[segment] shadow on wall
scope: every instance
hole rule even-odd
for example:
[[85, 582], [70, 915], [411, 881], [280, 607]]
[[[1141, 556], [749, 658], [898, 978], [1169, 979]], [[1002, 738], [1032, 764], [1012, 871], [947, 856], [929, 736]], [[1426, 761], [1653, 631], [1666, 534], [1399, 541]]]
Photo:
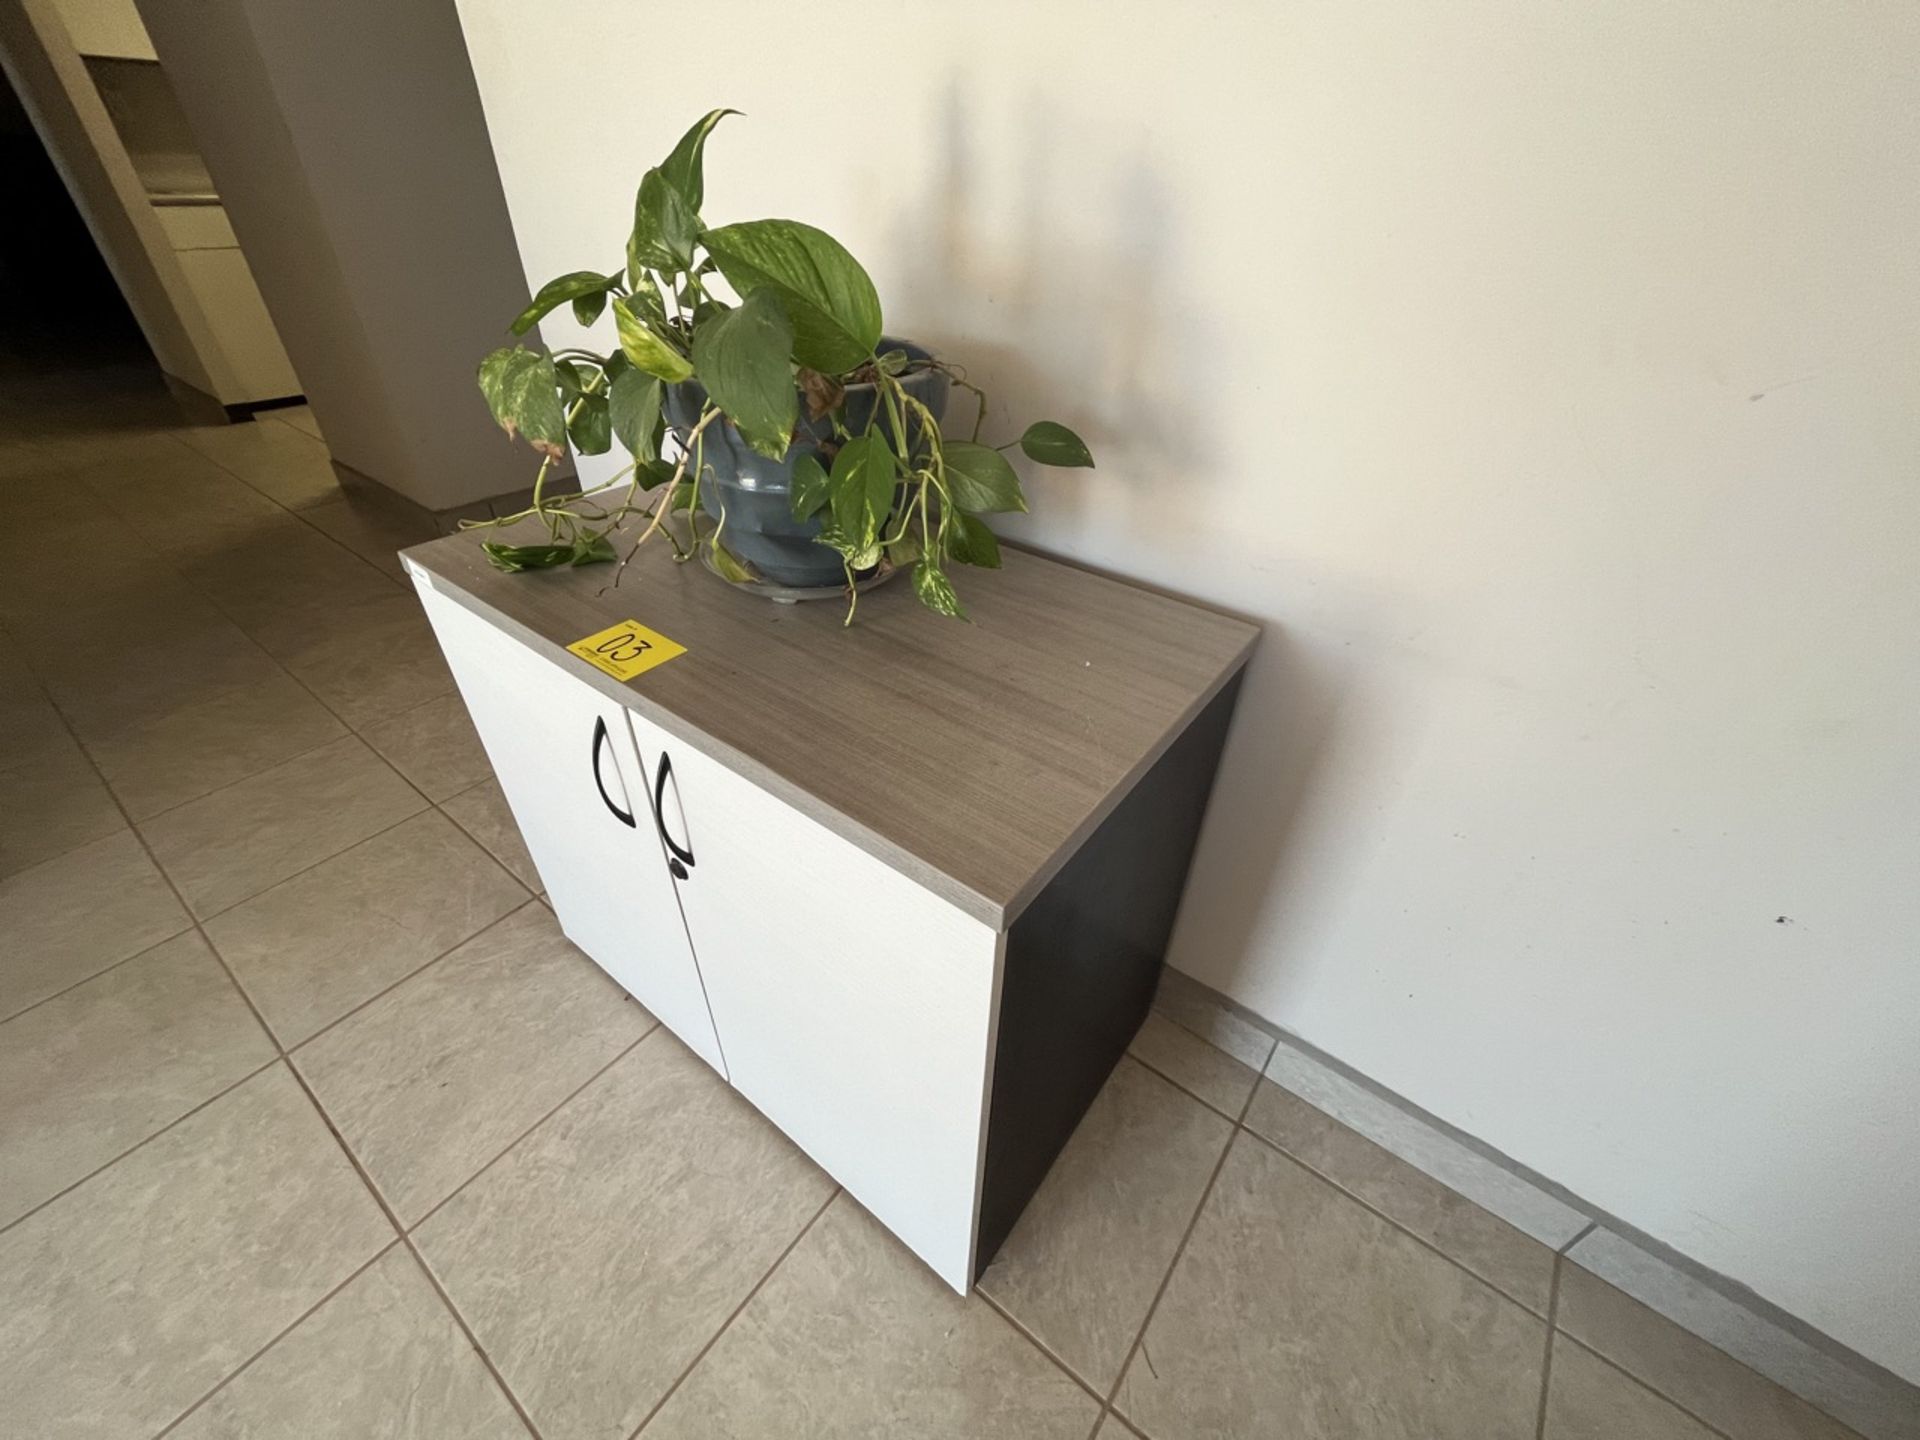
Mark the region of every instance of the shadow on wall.
[[[1101, 471], [1045, 471], [1042, 499], [1050, 526], [1084, 530], [1096, 506], [1129, 523], [1178, 525], [1174, 491], [1145, 477], [1178, 474], [1189, 459], [1174, 417], [1204, 412], [1203, 371], [1177, 358], [1197, 356], [1205, 347], [1194, 316], [1174, 316], [1167, 281], [1179, 272], [1171, 197], [1143, 156], [1116, 172], [1109, 232], [1121, 241], [1091, 250], [1062, 243], [1047, 224], [1059, 203], [1052, 177], [1063, 124], [1043, 99], [1034, 99], [1024, 131], [1029, 138], [1017, 209], [1022, 232], [1012, 244], [988, 239], [976, 218], [986, 201], [970, 136], [976, 126], [958, 79], [950, 82], [932, 146], [937, 158], [923, 201], [904, 210], [896, 244], [906, 262], [895, 270], [915, 303], [912, 337], [959, 361], [996, 398], [982, 437], [994, 442], [1013, 438], [1033, 418], [1058, 418], [1086, 435], [1103, 462]], [[982, 303], [996, 311], [995, 339], [979, 334]], [[955, 395], [955, 420], [970, 424], [964, 391]], [[1199, 497], [1184, 486], [1177, 497], [1183, 505]], [[1168, 389], [1168, 376], [1179, 376], [1181, 389]]]
[[[1185, 598], [1217, 597], [1244, 588], [1218, 577], [1207, 517], [1220, 467], [1195, 457], [1221, 401], [1208, 385], [1221, 353], [1209, 316], [1184, 298], [1203, 282], [1182, 252], [1174, 197], [1144, 150], [1115, 160], [1103, 240], [1096, 247], [1064, 240], [1051, 220], [1059, 210], [1058, 153], [1098, 155], [1115, 145], [1104, 133], [1075, 144], [1071, 123], [1038, 96], [1029, 104], [1014, 237], [979, 220], [988, 204], [1008, 214], [1004, 195], [989, 195], [975, 151], [973, 107], [958, 81], [950, 83], [930, 147], [937, 159], [922, 203], [906, 208], [896, 233], [901, 289], [915, 307], [902, 331], [963, 365], [996, 399], [982, 438], [1000, 443], [1035, 417], [1058, 418], [1084, 434], [1100, 460], [1100, 469], [1031, 472], [1040, 521], [1013, 518], [1001, 528], [1046, 550], [1051, 536], [1094, 536], [1093, 553], [1064, 557], [1099, 570], [1098, 535], [1118, 533], [1169, 558], [1167, 592]], [[1329, 877], [1311, 875], [1313, 798], [1349, 696], [1351, 668], [1339, 639], [1307, 639], [1215, 599], [1208, 602], [1264, 628], [1249, 670], [1170, 955], [1176, 964], [1221, 990], [1235, 991], [1257, 935], [1276, 933], [1272, 916], [1294, 910], [1288, 898]], [[961, 434], [972, 422], [964, 392], [956, 392], [952, 421]], [[1292, 955], [1311, 941], [1304, 927], [1282, 923]]]

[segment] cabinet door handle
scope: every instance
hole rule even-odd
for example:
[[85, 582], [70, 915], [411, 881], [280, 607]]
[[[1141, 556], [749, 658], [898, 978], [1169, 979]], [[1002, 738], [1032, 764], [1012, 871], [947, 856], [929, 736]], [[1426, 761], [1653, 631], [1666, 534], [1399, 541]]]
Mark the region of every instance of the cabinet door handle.
[[635, 817], [615, 804], [609, 795], [602, 779], [601, 762], [601, 752], [610, 738], [604, 718], [596, 717], [592, 743], [591, 766], [595, 784], [604, 805], [613, 816], [629, 827], [637, 828]]
[[664, 793], [672, 774], [670, 757], [663, 750], [657, 766], [653, 798], [653, 807], [657, 830], [664, 845], [670, 853], [669, 868], [677, 879], [684, 880], [688, 878], [688, 871], [695, 863], [693, 852], [676, 841], [668, 831], [664, 816]]

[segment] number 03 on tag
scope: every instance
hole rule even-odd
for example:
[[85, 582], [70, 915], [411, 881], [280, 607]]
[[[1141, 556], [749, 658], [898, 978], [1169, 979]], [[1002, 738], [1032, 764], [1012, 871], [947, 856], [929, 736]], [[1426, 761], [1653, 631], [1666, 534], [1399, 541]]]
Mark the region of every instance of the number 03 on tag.
[[685, 653], [685, 647], [634, 621], [627, 620], [572, 643], [567, 649], [615, 678], [626, 681]]

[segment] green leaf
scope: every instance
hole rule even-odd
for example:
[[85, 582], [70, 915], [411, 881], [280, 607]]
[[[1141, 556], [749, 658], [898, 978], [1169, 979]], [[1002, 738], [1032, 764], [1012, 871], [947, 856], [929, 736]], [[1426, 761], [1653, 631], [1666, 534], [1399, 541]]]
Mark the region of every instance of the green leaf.
[[544, 285], [527, 308], [516, 317], [509, 327], [511, 334], [522, 336], [542, 318], [560, 305], [576, 298], [598, 293], [603, 297], [607, 289], [615, 283], [615, 278], [591, 271], [580, 271], [561, 276]]
[[950, 581], [944, 573], [927, 558], [923, 558], [914, 566], [913, 581], [916, 593], [926, 607], [942, 615], [963, 620], [967, 618]]
[[706, 245], [728, 282], [744, 297], [764, 288], [772, 288], [784, 303], [794, 330], [793, 358], [801, 365], [833, 376], [854, 369], [870, 356], [881, 335], [882, 317], [879, 299], [867, 272], [836, 240], [819, 230], [795, 221], [772, 219], [734, 224], [705, 234]]
[[1036, 462], [1061, 468], [1094, 468], [1094, 461], [1087, 447], [1077, 434], [1058, 422], [1040, 421], [1029, 426], [1019, 441], [1024, 454]]
[[662, 484], [672, 480], [676, 472], [676, 466], [658, 458], [645, 461], [636, 466], [635, 479], [642, 491], [651, 492]]
[[754, 577], [743, 564], [719, 543], [717, 535], [710, 545], [709, 552], [715, 570], [727, 581], [734, 584], [752, 583]]
[[789, 360], [793, 331], [776, 293], [763, 289], [747, 297], [743, 305], [711, 319], [695, 332], [693, 343], [694, 370], [717, 406], [725, 413], [753, 450], [772, 459], [781, 459], [789, 447], [796, 414], [796, 391]]
[[806, 520], [827, 504], [830, 496], [830, 478], [820, 464], [816, 454], [809, 452], [798, 457], [792, 468], [790, 507], [792, 517], [796, 522]]
[[581, 397], [568, 427], [568, 432], [574, 446], [581, 454], [594, 455], [605, 453], [611, 446], [612, 438], [609, 420], [608, 398], [601, 394], [589, 394]]
[[613, 303], [621, 349], [634, 367], [669, 383], [676, 383], [693, 375], [693, 367], [686, 358], [653, 328], [631, 303], [631, 297], [617, 297]]
[[723, 117], [743, 113], [732, 109], [723, 108], [711, 111], [686, 132], [663, 164], [659, 167], [662, 174], [684, 197], [690, 209], [697, 213], [704, 200], [703, 159], [704, 145], [709, 134]]
[[692, 249], [700, 230], [699, 220], [684, 194], [656, 168], [645, 173], [636, 194], [634, 225], [627, 244], [628, 276], [636, 276], [644, 269], [672, 272], [688, 269], [692, 262]]
[[634, 368], [624, 368], [615, 376], [609, 396], [609, 414], [612, 433], [637, 461], [651, 460], [655, 452], [654, 432], [661, 410], [663, 390], [659, 379]]
[[532, 545], [513, 545], [496, 542], [483, 542], [482, 547], [490, 562], [497, 568], [512, 573], [572, 563], [574, 551], [573, 546], [554, 544]]
[[896, 461], [883, 436], [876, 430], [847, 441], [835, 457], [830, 477], [832, 515], [835, 527], [857, 548], [864, 549], [890, 513], [898, 474]]
[[611, 539], [604, 533], [584, 533], [576, 536], [570, 550], [570, 563], [575, 566], [613, 561], [618, 557]]
[[946, 548], [948, 557], [958, 563], [993, 569], [1001, 568], [1001, 558], [997, 538], [984, 522], [957, 509], [949, 515]]
[[945, 476], [955, 504], [962, 510], [975, 513], [1025, 511], [1027, 507], [1017, 475], [1010, 464], [1000, 452], [987, 446], [971, 442], [948, 441], [944, 445]]
[[559, 396], [559, 379], [550, 356], [518, 347], [506, 347], [487, 356], [479, 367], [478, 382], [495, 419], [510, 436], [522, 434], [537, 451], [557, 457], [564, 454], [566, 443], [565, 418]]
[[574, 297], [572, 301], [572, 309], [577, 323], [583, 326], [591, 326], [599, 319], [604, 310], [607, 299], [607, 291], [597, 290], [588, 294]]

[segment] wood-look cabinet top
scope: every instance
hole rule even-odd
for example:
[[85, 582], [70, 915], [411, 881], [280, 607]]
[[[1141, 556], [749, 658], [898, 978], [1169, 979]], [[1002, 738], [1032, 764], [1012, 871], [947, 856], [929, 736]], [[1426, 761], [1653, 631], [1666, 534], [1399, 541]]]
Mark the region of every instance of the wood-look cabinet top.
[[[695, 562], [677, 564], [653, 541], [613, 587], [611, 565], [509, 575], [488, 566], [477, 534], [469, 531], [410, 548], [404, 557], [434, 585], [588, 683], [695, 745], [990, 925], [1005, 928], [1246, 658], [1259, 632], [1242, 621], [1010, 547], [1001, 571], [964, 570], [959, 577], [972, 624], [942, 619], [922, 609], [907, 576], [860, 596], [856, 624], [843, 628], [843, 603], [784, 605], [729, 588]], [[623, 683], [568, 653], [564, 647], [622, 620], [634, 620], [685, 646], [687, 653]], [[875, 937], [877, 943], [911, 943], [909, 937]]]

